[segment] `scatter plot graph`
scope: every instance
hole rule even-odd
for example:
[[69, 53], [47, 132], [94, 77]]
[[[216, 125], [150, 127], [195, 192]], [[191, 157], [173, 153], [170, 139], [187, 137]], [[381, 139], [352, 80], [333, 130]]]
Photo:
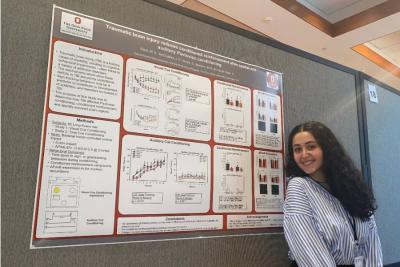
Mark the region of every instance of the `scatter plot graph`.
[[133, 181], [167, 181], [167, 171], [168, 153], [150, 150], [142, 149], [129, 149], [128, 162], [129, 169], [127, 169], [129, 176], [128, 180]]
[[136, 69], [133, 73], [133, 80], [134, 92], [140, 94], [150, 97], [155, 98], [161, 98], [162, 92], [162, 87], [161, 89], [162, 83], [161, 77], [159, 74], [149, 71], [142, 70], [138, 69]]

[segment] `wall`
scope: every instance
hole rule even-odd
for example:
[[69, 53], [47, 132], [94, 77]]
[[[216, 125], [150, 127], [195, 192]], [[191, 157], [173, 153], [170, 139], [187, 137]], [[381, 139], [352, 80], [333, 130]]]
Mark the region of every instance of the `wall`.
[[400, 262], [400, 247], [398, 243], [400, 239], [400, 229], [398, 229], [400, 196], [398, 190], [400, 183], [400, 143], [399, 139], [400, 135], [400, 93], [389, 90], [377, 84], [376, 87], [379, 103], [373, 103], [368, 100], [368, 84], [373, 82], [365, 81], [365, 95], [366, 116], [368, 128], [369, 156], [371, 172], [371, 180], [378, 206], [376, 214], [376, 220], [383, 250], [384, 264]]
[[2, 6], [2, 68], [3, 72], [2, 87], [2, 258], [3, 266], [136, 266], [287, 266], [287, 247], [282, 234], [269, 234], [254, 236], [242, 236], [219, 238], [93, 246], [35, 250], [29, 249], [35, 192], [47, 67], [52, 7], [52, 3], [89, 15], [102, 18], [129, 27], [164, 37], [213, 52], [284, 73], [284, 97], [285, 129], [286, 133], [295, 125], [306, 120], [315, 119], [326, 123], [340, 138], [359, 167], [360, 165], [360, 153], [355, 86], [355, 76], [351, 71], [334, 69], [328, 61], [322, 64], [298, 55], [299, 51], [291, 53], [282, 50], [160, 7], [146, 2], [135, 0], [104, 1], [88, 0], [83, 1], [63, 0], [53, 1], [39, 0], [33, 1], [22, 0], [18, 1], [6, 1]]

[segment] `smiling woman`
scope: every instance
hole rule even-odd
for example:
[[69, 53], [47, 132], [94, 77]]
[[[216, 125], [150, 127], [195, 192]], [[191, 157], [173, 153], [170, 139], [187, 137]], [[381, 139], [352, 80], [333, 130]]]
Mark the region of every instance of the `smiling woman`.
[[293, 151], [294, 159], [296, 163], [305, 173], [309, 175], [315, 180], [319, 182], [326, 182], [322, 169], [323, 157], [323, 153], [321, 148], [311, 133], [304, 131], [296, 134], [293, 138]]
[[354, 165], [332, 132], [324, 124], [317, 122], [308, 122], [296, 126], [289, 135], [289, 150], [286, 169], [288, 177], [290, 177], [284, 209], [284, 223], [285, 237], [290, 248], [289, 257], [293, 261], [291, 266], [382, 266], [382, 255], [380, 242], [373, 215], [376, 208], [374, 196], [363, 180], [361, 173]]

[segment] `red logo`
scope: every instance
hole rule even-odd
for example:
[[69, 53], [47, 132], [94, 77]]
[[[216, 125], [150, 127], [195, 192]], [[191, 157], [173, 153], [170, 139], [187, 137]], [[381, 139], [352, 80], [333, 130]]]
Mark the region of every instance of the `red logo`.
[[75, 21], [76, 24], [81, 24], [81, 18], [79, 17], [75, 17], [74, 21]]
[[277, 90], [279, 89], [279, 77], [278, 75], [273, 73], [267, 72], [267, 87]]

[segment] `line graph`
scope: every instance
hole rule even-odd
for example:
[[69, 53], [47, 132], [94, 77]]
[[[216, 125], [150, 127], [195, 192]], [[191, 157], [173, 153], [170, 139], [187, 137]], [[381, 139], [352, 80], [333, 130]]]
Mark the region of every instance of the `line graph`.
[[175, 170], [176, 180], [179, 182], [203, 183], [205, 183], [208, 181], [208, 156], [202, 154], [185, 152], [187, 153], [178, 153], [176, 156], [176, 163]]
[[168, 153], [159, 151], [155, 151], [150, 149], [143, 149], [137, 148], [135, 149], [129, 149], [128, 162], [128, 180], [133, 181], [167, 181], [167, 171]]
[[162, 94], [161, 81], [161, 77], [159, 74], [152, 72], [138, 69], [134, 71], [133, 76], [134, 90], [136, 93], [155, 98], [160, 98]]
[[151, 171], [155, 171], [159, 168], [161, 169], [164, 165], [165, 167], [165, 158], [157, 160], [155, 158], [153, 161], [149, 162], [144, 162], [142, 166], [136, 169], [136, 170], [132, 175], [132, 180], [138, 180], [142, 178], [145, 174], [151, 172]]
[[132, 111], [133, 113], [131, 116], [133, 119], [134, 126], [135, 125], [143, 127], [156, 128], [158, 127], [159, 119], [159, 112], [156, 108], [140, 105], [134, 107]]
[[181, 83], [182, 85], [181, 77], [175, 75], [169, 74], [168, 73], [165, 77], [165, 84], [168, 88], [175, 89], [181, 89]]

